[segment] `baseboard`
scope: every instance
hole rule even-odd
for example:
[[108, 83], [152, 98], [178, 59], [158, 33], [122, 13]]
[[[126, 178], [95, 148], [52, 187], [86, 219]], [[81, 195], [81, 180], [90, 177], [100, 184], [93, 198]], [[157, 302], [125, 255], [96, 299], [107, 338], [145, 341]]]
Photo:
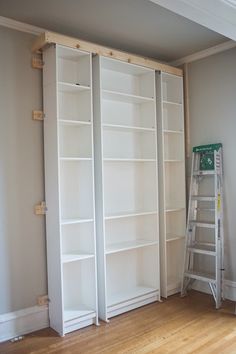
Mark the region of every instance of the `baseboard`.
[[[17, 311], [0, 315], [0, 342], [1, 342], [29, 333], [45, 328], [49, 327], [48, 306], [36, 306]], [[228, 280], [225, 280], [225, 298], [236, 302], [236, 282]], [[205, 283], [197, 281], [193, 284], [193, 289], [206, 293], [210, 293], [209, 286]]]
[[17, 311], [0, 315], [0, 342], [1, 342], [29, 333], [45, 328], [49, 326], [48, 310], [48, 306], [36, 306]]
[[[236, 301], [236, 282], [228, 280], [225, 280], [224, 293], [224, 297], [229, 300]], [[195, 281], [192, 288], [199, 291], [210, 294], [211, 292], [209, 287], [208, 284], [199, 281]]]

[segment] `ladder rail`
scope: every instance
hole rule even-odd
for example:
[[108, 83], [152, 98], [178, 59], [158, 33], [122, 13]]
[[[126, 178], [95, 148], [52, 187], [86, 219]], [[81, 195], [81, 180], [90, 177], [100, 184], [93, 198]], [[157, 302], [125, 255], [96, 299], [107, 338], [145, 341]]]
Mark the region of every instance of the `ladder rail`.
[[[185, 270], [186, 268], [187, 270], [187, 265], [188, 259], [187, 261], [188, 255], [186, 251], [186, 250], [189, 245], [188, 236], [189, 231], [188, 227], [190, 219], [190, 211], [191, 201], [189, 197], [187, 220], [187, 225], [185, 237], [185, 250], [184, 255], [183, 270], [182, 274], [184, 274]], [[189, 194], [191, 190], [193, 182], [193, 172], [195, 167], [194, 164], [194, 159], [195, 153], [193, 153], [191, 167], [191, 176], [190, 181]], [[185, 294], [185, 287], [187, 287], [187, 285], [185, 281], [185, 277], [183, 275], [181, 285], [181, 296], [184, 296]]]
[[[183, 275], [181, 285], [181, 295], [184, 296], [189, 288], [191, 287], [194, 281], [198, 280], [203, 281], [208, 283], [212, 293], [217, 309], [220, 308], [224, 294], [224, 230], [223, 207], [223, 159], [222, 144], [215, 144], [211, 145], [203, 146], [193, 148], [190, 185], [189, 194], [188, 212], [186, 232], [183, 268]], [[214, 257], [215, 261], [214, 270], [214, 275], [205, 276], [196, 270], [194, 270], [194, 257], [197, 253], [209, 257]], [[212, 244], [213, 249], [197, 247], [198, 243], [196, 239], [196, 227], [205, 227], [214, 229], [214, 244]], [[201, 181], [204, 176], [210, 176], [214, 177], [214, 196], [204, 196], [198, 195], [199, 187]], [[202, 222], [198, 220], [198, 210], [209, 210], [214, 211], [214, 223], [205, 221]], [[214, 203], [214, 208], [204, 207], [198, 206], [198, 202], [210, 202]]]

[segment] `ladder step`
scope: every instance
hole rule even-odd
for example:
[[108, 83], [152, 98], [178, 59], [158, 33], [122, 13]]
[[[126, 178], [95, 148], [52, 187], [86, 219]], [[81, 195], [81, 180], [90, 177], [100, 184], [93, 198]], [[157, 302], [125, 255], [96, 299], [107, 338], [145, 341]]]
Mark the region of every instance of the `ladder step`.
[[215, 170], [208, 170], [204, 171], [200, 170], [195, 171], [193, 172], [193, 176], [197, 176], [210, 175], [215, 175], [217, 174]]
[[215, 223], [213, 222], [200, 221], [190, 220], [189, 223], [195, 226], [205, 228], [210, 228], [214, 229], [215, 227]]
[[216, 244], [194, 244], [196, 245], [188, 246], [188, 250], [193, 253], [202, 254], [213, 256], [216, 256], [215, 245]]
[[191, 196], [192, 200], [203, 201], [215, 201], [216, 199], [216, 197], [214, 196], [203, 196], [197, 195], [193, 195]]
[[186, 271], [184, 274], [184, 276], [192, 279], [199, 280], [210, 283], [212, 283], [216, 284], [216, 280], [214, 276], [214, 275], [206, 273], [195, 271]]

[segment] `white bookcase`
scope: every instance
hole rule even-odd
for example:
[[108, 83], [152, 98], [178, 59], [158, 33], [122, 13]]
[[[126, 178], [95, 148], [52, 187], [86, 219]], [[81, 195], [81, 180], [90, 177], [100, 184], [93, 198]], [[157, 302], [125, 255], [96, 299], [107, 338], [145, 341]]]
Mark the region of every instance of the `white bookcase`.
[[177, 76], [165, 73], [156, 73], [156, 82], [159, 94], [157, 97], [158, 115], [158, 138], [159, 160], [159, 180], [160, 214], [160, 243], [161, 247], [160, 251], [161, 265], [161, 296], [166, 297], [180, 291], [181, 280], [183, 269], [183, 264], [186, 226], [186, 202], [185, 179], [185, 163], [184, 140], [184, 125], [183, 102], [183, 78]]
[[55, 44], [44, 51], [43, 58], [45, 63], [43, 71], [44, 106], [45, 117], [44, 124], [45, 174], [46, 204], [48, 209], [46, 214], [48, 283], [50, 327], [54, 329], [61, 335], [91, 324], [97, 324], [97, 282], [96, 259], [95, 216], [94, 183], [93, 125], [92, 104], [92, 83], [91, 54], [61, 46]]
[[106, 321], [111, 317], [129, 310], [160, 299], [159, 270], [159, 233], [157, 161], [156, 110], [155, 75], [153, 70], [109, 58], [94, 56], [93, 61], [94, 91], [95, 161], [97, 240], [98, 268], [98, 289], [99, 317]]

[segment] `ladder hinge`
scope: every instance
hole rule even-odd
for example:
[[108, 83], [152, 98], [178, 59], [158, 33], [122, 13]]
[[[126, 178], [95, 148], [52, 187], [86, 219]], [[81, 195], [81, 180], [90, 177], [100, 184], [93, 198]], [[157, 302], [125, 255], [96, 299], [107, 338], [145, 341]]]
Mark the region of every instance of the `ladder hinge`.
[[38, 215], [45, 215], [47, 211], [46, 203], [47, 202], [43, 201], [39, 204], [35, 205], [35, 214]]
[[42, 58], [37, 55], [34, 54], [32, 57], [32, 59], [31, 63], [33, 68], [39, 69], [43, 69], [44, 63], [42, 59]]
[[43, 121], [45, 117], [45, 115], [43, 111], [35, 110], [33, 110], [32, 113], [32, 119], [34, 120]]

